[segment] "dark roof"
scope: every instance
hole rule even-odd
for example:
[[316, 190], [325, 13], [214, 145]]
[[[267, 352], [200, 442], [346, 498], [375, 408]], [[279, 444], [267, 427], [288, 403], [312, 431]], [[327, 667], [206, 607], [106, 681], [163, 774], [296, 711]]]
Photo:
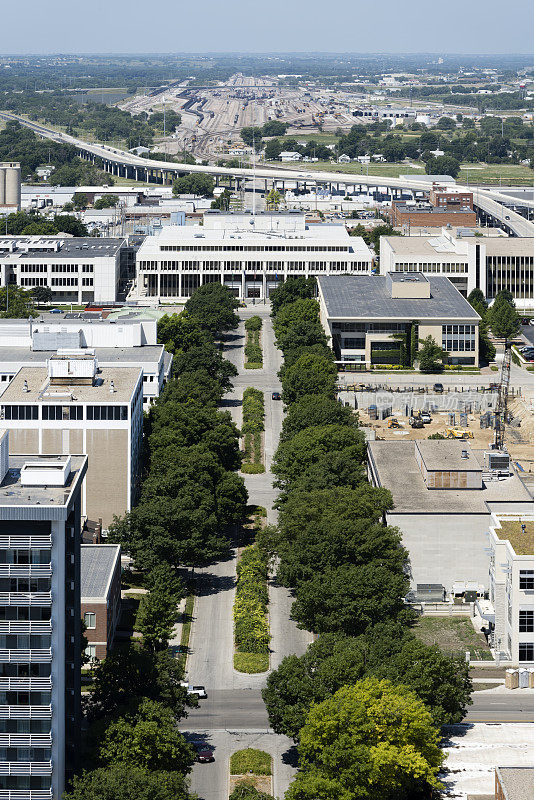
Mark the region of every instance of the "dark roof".
[[430, 286], [431, 298], [392, 298], [387, 287], [387, 276], [357, 275], [352, 276], [341, 275], [339, 276], [321, 276], [317, 278], [320, 292], [324, 299], [328, 317], [335, 319], [359, 319], [363, 320], [382, 319], [401, 319], [405, 320], [432, 319], [457, 319], [477, 321], [481, 318], [467, 301], [447, 278], [442, 276], [427, 276]]
[[89, 598], [106, 598], [111, 579], [118, 559], [120, 559], [120, 545], [105, 544], [103, 545], [81, 545], [81, 600]]

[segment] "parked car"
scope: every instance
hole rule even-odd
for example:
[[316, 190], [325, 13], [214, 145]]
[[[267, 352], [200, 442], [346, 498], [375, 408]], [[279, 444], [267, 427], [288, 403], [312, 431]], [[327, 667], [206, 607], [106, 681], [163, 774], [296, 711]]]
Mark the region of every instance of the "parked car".
[[433, 391], [436, 393], [443, 393], [444, 391], [444, 387], [442, 383], [438, 382], [433, 384]]
[[282, 399], [280, 393], [276, 391], [272, 392], [272, 400], [276, 400], [279, 401]]
[[429, 424], [432, 422], [432, 418], [429, 412], [427, 411], [422, 411], [421, 414], [421, 418], [424, 424]]
[[197, 762], [204, 763], [209, 763], [215, 761], [214, 754], [212, 749], [206, 746], [198, 746], [196, 749], [196, 758]]
[[62, 310], [57, 308], [53, 308], [55, 309], [50, 309], [49, 313], [56, 314], [61, 314], [62, 312]]

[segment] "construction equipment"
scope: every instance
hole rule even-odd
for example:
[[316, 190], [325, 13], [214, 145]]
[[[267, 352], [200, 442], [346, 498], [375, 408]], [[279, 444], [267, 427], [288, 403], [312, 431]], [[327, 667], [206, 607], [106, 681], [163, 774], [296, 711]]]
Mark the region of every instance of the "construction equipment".
[[416, 411], [418, 412], [413, 412], [411, 416], [409, 421], [412, 428], [417, 429], [424, 428], [424, 422], [420, 411]]
[[494, 427], [495, 431], [493, 449], [501, 451], [504, 449], [504, 439], [507, 411], [508, 395], [510, 379], [510, 375], [512, 351], [512, 343], [509, 341], [505, 341], [503, 358], [499, 385]]
[[394, 428], [397, 429], [402, 427], [397, 418], [392, 417], [388, 419], [387, 426], [390, 429]]
[[472, 431], [464, 428], [454, 427], [445, 427], [445, 437], [448, 439], [473, 439], [474, 435]]

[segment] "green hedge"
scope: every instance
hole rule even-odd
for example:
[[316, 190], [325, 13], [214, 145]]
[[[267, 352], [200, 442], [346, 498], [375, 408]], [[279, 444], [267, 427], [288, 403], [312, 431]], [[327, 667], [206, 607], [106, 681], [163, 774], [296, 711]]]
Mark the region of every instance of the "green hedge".
[[260, 331], [262, 327], [262, 318], [256, 315], [251, 317], [245, 321], [245, 328], [247, 332], [253, 332]]
[[250, 772], [255, 775], [263, 775], [268, 776], [272, 774], [272, 759], [271, 755], [263, 751], [256, 749], [249, 748], [233, 753], [230, 759], [230, 773], [233, 775], [244, 775]]
[[242, 432], [244, 436], [244, 456], [242, 468], [242, 472], [251, 474], [265, 471], [262, 461], [261, 435], [264, 430], [264, 397], [263, 392], [249, 386], [243, 393], [243, 415]]
[[243, 550], [237, 566], [237, 584], [233, 615], [234, 619], [234, 634], [236, 647], [241, 653], [268, 654], [270, 637], [267, 616], [268, 593], [267, 586], [268, 568], [257, 547], [253, 545]]
[[[260, 344], [260, 332], [259, 328], [247, 328], [247, 339], [244, 350], [245, 356], [245, 366], [249, 368], [261, 368], [263, 365], [263, 357], [262, 348]], [[252, 320], [259, 319], [261, 328], [261, 318], [252, 318]], [[252, 363], [257, 366], [252, 367]]]

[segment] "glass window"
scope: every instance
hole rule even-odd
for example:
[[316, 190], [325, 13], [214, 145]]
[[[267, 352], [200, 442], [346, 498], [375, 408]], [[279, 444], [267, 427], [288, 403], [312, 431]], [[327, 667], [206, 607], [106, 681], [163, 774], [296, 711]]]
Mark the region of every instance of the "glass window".
[[92, 629], [96, 628], [96, 614], [93, 612], [84, 612], [84, 621], [87, 629]]
[[520, 570], [519, 588], [523, 590], [534, 590], [534, 570]]
[[534, 643], [519, 643], [519, 661], [521, 662], [534, 661]]

